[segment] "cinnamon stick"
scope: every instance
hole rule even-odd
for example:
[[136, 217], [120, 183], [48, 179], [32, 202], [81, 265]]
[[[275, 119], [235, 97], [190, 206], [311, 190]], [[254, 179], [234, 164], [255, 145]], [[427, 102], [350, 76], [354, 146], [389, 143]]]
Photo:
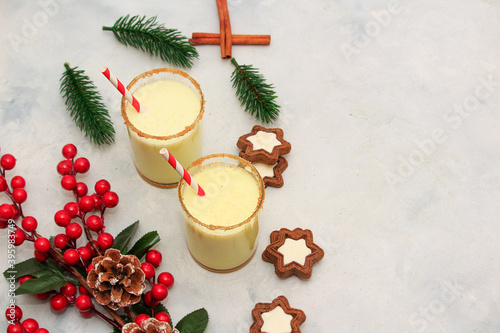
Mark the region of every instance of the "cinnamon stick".
[[228, 9], [226, 0], [217, 0], [217, 5], [219, 17], [220, 27], [220, 34], [221, 56], [222, 58], [227, 59], [231, 58], [232, 54], [232, 38], [230, 21]]
[[[232, 45], [269, 45], [271, 37], [270, 35], [249, 35], [234, 34], [232, 37]], [[192, 38], [188, 40], [194, 45], [219, 45], [221, 40], [220, 38], [220, 34], [214, 33], [193, 33]]]

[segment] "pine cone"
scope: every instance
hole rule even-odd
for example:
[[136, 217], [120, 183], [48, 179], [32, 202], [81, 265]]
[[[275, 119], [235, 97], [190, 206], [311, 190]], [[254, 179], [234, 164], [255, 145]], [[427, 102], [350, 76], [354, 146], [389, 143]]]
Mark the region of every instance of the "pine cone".
[[87, 279], [88, 286], [93, 290], [93, 295], [97, 302], [104, 306], [108, 306], [114, 310], [139, 302], [142, 294], [146, 287], [145, 282], [145, 274], [142, 270], [140, 261], [135, 255], [121, 255], [119, 250], [114, 249], [108, 249], [103, 256], [95, 257], [92, 261], [92, 268], [88, 274]]
[[166, 322], [158, 320], [154, 318], [148, 318], [142, 322], [140, 326], [135, 323], [129, 323], [123, 326], [122, 333], [179, 333], [178, 329], [172, 329], [170, 325]]

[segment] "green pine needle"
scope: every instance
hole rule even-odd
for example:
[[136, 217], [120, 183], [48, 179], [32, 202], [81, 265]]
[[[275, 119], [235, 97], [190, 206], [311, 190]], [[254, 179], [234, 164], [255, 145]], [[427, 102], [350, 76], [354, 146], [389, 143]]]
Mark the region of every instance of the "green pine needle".
[[110, 144], [114, 142], [115, 131], [107, 109], [102, 102], [102, 99], [92, 81], [85, 75], [83, 70], [77, 70], [77, 67], [71, 68], [68, 63], [64, 63], [65, 71], [61, 78], [60, 92], [65, 100], [65, 104], [70, 112], [70, 114], [78, 127], [82, 130], [92, 143], [99, 145], [106, 144]]
[[198, 58], [198, 54], [196, 50], [190, 43], [188, 39], [180, 34], [176, 29], [167, 29], [161, 24], [157, 23], [156, 16], [146, 20], [146, 16], [140, 17], [136, 15], [131, 18], [127, 15], [118, 19], [112, 27], [103, 27], [103, 30], [112, 31], [118, 41], [125, 45], [129, 45], [139, 49], [153, 56], [159, 56], [162, 60], [170, 63], [176, 66], [191, 68], [193, 64], [193, 58]]
[[278, 119], [280, 110], [280, 106], [275, 103], [277, 96], [273, 89], [272, 85], [267, 83], [262, 75], [258, 73], [258, 70], [250, 65], [239, 65], [234, 58], [231, 58], [231, 63], [236, 67], [231, 76], [231, 81], [233, 84], [233, 88], [236, 88], [236, 96], [245, 110], [258, 119], [266, 123], [269, 123]]

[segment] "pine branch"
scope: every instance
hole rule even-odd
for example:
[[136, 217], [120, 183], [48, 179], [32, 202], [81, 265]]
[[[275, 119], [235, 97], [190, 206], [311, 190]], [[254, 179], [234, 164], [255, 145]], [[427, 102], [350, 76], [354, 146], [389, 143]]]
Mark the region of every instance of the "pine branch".
[[236, 96], [245, 110], [258, 119], [266, 123], [269, 123], [278, 119], [280, 110], [280, 106], [275, 103], [277, 96], [273, 89], [272, 85], [267, 83], [262, 75], [258, 73], [258, 70], [250, 65], [239, 65], [234, 58], [231, 58], [231, 63], [236, 67], [231, 76], [231, 81], [233, 84], [233, 88], [236, 88]]
[[188, 39], [180, 34], [176, 29], [167, 29], [161, 24], [157, 23], [156, 16], [150, 18], [146, 20], [146, 16], [140, 17], [136, 15], [131, 18], [127, 15], [118, 19], [112, 27], [103, 27], [103, 30], [112, 31], [118, 41], [125, 45], [129, 45], [139, 49], [153, 56], [159, 56], [162, 60], [177, 66], [191, 68], [193, 63], [193, 58], [198, 58], [198, 54], [195, 48], [190, 44]]
[[110, 144], [114, 142], [115, 131], [107, 109], [102, 102], [102, 99], [92, 81], [85, 75], [83, 70], [77, 70], [77, 67], [71, 68], [68, 63], [64, 63], [65, 71], [61, 78], [60, 92], [65, 100], [65, 104], [70, 112], [72, 118], [78, 127], [82, 130], [92, 143], [99, 145], [106, 144]]

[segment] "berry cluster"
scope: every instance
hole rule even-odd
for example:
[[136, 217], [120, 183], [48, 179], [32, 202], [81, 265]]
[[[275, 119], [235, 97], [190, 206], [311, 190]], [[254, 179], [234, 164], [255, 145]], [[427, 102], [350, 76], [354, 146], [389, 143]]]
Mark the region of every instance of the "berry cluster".
[[[5, 193], [12, 203], [0, 203], [0, 229], [9, 228], [9, 244], [16, 247], [27, 241], [33, 242], [35, 259], [45, 264], [47, 260], [57, 263], [76, 278], [78, 285], [68, 282], [57, 290], [34, 293], [37, 298], [43, 300], [48, 299], [53, 312], [62, 312], [70, 305], [74, 305], [83, 318], [89, 318], [96, 314], [118, 329], [125, 324], [117, 313], [104, 306], [111, 318], [100, 312], [94, 305], [95, 291], [90, 288], [85, 276], [79, 272], [88, 272], [93, 268], [92, 259], [102, 255], [108, 249], [113, 247], [114, 237], [105, 231], [104, 216], [106, 209], [116, 207], [119, 201], [118, 195], [111, 190], [110, 183], [103, 178], [95, 183], [93, 193], [89, 194], [89, 189], [85, 183], [77, 181], [77, 175], [85, 173], [90, 170], [90, 162], [84, 157], [77, 158], [77, 148], [69, 143], [62, 148], [62, 155], [66, 158], [57, 164], [57, 172], [62, 176], [61, 181], [62, 188], [73, 193], [75, 200], [65, 204], [63, 208], [55, 213], [54, 218], [56, 225], [65, 229], [50, 240], [37, 233], [38, 221], [32, 216], [27, 216], [23, 213], [22, 204], [27, 200], [26, 182], [22, 176], [13, 176], [9, 184], [4, 175], [15, 167], [16, 159], [10, 153], [0, 157], [0, 192]], [[162, 272], [157, 275], [156, 271], [162, 261], [162, 255], [158, 250], [148, 249], [145, 256], [145, 262], [141, 263], [141, 268], [151, 288], [141, 296], [145, 305], [151, 309], [150, 314], [140, 314], [128, 317], [139, 325], [148, 318], [153, 317], [158, 320], [171, 323], [170, 315], [157, 305], [167, 298], [169, 290], [174, 284], [174, 276], [168, 272]], [[49, 331], [38, 327], [37, 321], [30, 318], [21, 322], [22, 310], [16, 306], [12, 309], [7, 309], [6, 315], [10, 320], [7, 333], [26, 332], [44, 333]], [[30, 275], [19, 277], [19, 285], [37, 277]], [[83, 242], [79, 238], [86, 238]]]
[[16, 305], [11, 305], [13, 306], [8, 307], [5, 314], [9, 324], [7, 328], [7, 333], [49, 333], [49, 331], [43, 328], [40, 328], [38, 323], [34, 318], [29, 318], [22, 320], [23, 312], [20, 307]]
[[[70, 265], [74, 265], [80, 263], [86, 267], [86, 264], [92, 257], [113, 246], [113, 236], [105, 232], [104, 215], [106, 208], [112, 208], [118, 205], [119, 199], [117, 194], [111, 190], [111, 185], [107, 180], [103, 179], [96, 182], [94, 188], [95, 192], [88, 196], [88, 188], [85, 183], [77, 181], [76, 176], [79, 173], [86, 173], [90, 168], [90, 163], [86, 158], [80, 157], [75, 159], [77, 153], [77, 149], [73, 144], [68, 144], [63, 147], [62, 154], [66, 159], [60, 162], [57, 166], [58, 173], [62, 176], [61, 181], [62, 188], [68, 191], [72, 191], [75, 197], [76, 201], [66, 203], [63, 209], [56, 212], [54, 216], [54, 220], [57, 225], [65, 229], [65, 232], [55, 236], [54, 241], [54, 245], [59, 249], [64, 252], [64, 259]], [[89, 240], [86, 246], [76, 247], [76, 242], [82, 235], [84, 230]], [[97, 240], [94, 241], [90, 232], [97, 232]], [[79, 222], [74, 222], [75, 218]]]
[[[162, 254], [156, 250], [149, 250], [146, 254], [146, 262], [141, 264], [141, 268], [145, 274], [146, 280], [150, 283], [151, 289], [144, 294], [144, 303], [151, 308], [152, 315], [158, 320], [170, 322], [169, 316], [164, 312], [159, 312], [155, 314], [155, 309], [161, 301], [165, 300], [168, 295], [168, 290], [174, 285], [174, 278], [172, 274], [168, 272], [163, 272], [156, 276], [156, 269], [161, 264], [162, 258]], [[139, 325], [146, 319], [150, 317], [142, 315], [136, 317], [136, 323]]]

